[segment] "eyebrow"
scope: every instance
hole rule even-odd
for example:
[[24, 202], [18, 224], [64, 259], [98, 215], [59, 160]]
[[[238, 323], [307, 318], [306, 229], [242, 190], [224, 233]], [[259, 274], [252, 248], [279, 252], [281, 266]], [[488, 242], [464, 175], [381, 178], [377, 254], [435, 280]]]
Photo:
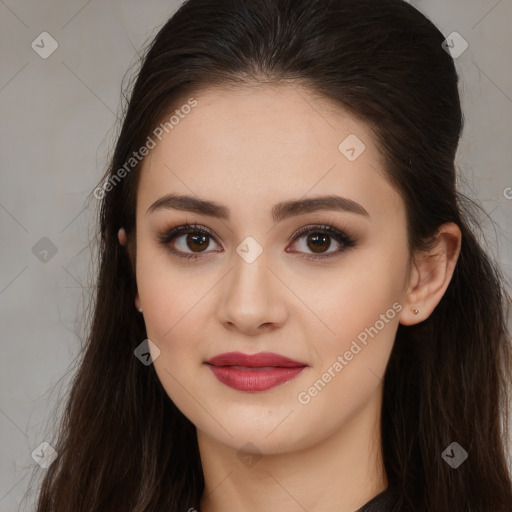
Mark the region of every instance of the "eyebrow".
[[[367, 210], [360, 204], [348, 198], [342, 197], [335, 195], [326, 195], [303, 199], [284, 201], [276, 204], [272, 209], [272, 218], [275, 223], [294, 216], [320, 211], [341, 211], [360, 215], [370, 218]], [[221, 219], [229, 220], [230, 216], [230, 210], [225, 206], [215, 202], [188, 195], [168, 194], [155, 201], [148, 209], [145, 214], [149, 214], [159, 210], [175, 209], [197, 213]]]

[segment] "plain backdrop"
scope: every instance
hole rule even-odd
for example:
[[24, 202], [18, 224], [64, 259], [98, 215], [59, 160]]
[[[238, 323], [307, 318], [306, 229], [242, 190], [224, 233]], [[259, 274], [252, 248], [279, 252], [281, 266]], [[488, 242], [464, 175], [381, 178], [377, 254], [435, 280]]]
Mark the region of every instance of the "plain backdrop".
[[[121, 83], [137, 65], [137, 51], [152, 37], [178, 7], [181, 1], [89, 0], [0, 0], [0, 252], [1, 256], [0, 279], [1, 348], [0, 363], [0, 512], [16, 512], [28, 487], [35, 462], [31, 454], [45, 439], [47, 424], [60, 387], [65, 395], [71, 374], [69, 370], [80, 348], [79, 327], [95, 276], [90, 243], [96, 219], [95, 203], [86, 208], [84, 200], [97, 184], [105, 168], [114, 143], [120, 109]], [[490, 217], [483, 218], [490, 250], [501, 263], [509, 292], [512, 279], [512, 92], [512, 2], [508, 0], [431, 0], [410, 2], [431, 19], [447, 37], [456, 31], [469, 45], [466, 51], [455, 59], [459, 75], [465, 124], [456, 162], [464, 182], [464, 192], [478, 199]], [[31, 46], [45, 37], [45, 52], [51, 48], [51, 40], [40, 33], [47, 32], [59, 46], [47, 59]], [[29, 503], [23, 503], [22, 510], [32, 510]]]

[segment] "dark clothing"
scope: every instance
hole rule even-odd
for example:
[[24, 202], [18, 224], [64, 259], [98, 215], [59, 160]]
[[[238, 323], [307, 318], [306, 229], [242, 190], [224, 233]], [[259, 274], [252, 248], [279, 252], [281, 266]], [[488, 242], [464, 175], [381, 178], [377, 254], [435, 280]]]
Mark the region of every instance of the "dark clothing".
[[355, 512], [391, 512], [396, 505], [398, 500], [398, 495], [396, 491], [389, 488], [373, 498], [359, 509]]
[[[393, 512], [398, 502], [399, 495], [396, 489], [390, 488], [388, 487], [386, 490], [377, 495], [356, 511], [354, 512]], [[197, 508], [198, 512], [200, 512], [199, 506]]]

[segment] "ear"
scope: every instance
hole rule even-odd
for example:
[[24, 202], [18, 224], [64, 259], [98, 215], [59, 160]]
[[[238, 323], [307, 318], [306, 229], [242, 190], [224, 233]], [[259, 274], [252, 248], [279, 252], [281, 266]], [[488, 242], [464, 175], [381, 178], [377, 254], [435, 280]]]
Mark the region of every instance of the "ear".
[[[427, 252], [420, 253], [414, 257], [405, 298], [403, 302], [404, 307], [400, 315], [399, 320], [402, 325], [413, 325], [428, 318], [443, 296], [451, 280], [460, 253], [461, 241], [462, 236], [459, 228], [455, 223], [451, 222], [442, 225], [438, 230], [433, 247]], [[419, 310], [418, 314], [414, 314], [412, 310]]]
[[[133, 255], [133, 241], [131, 237], [128, 244], [128, 239], [125, 228], [120, 228], [118, 232], [118, 239], [120, 244], [127, 249], [130, 260], [134, 274], [135, 274], [135, 271]], [[137, 309], [140, 310], [141, 308], [140, 300], [138, 290], [135, 297], [135, 304]]]

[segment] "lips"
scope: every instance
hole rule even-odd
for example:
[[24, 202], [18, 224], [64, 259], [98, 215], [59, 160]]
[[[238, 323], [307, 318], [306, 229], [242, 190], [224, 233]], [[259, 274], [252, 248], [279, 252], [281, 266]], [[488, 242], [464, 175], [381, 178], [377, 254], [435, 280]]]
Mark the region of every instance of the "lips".
[[238, 352], [232, 352], [218, 355], [208, 360], [207, 363], [216, 366], [239, 366], [249, 368], [276, 367], [282, 367], [286, 368], [307, 366], [306, 363], [299, 362], [278, 354], [267, 352], [263, 352], [255, 354], [245, 354]]
[[251, 355], [238, 352], [219, 354], [205, 362], [219, 381], [231, 388], [246, 392], [265, 391], [292, 379], [305, 369], [308, 365], [302, 362], [296, 361], [278, 354], [267, 352], [263, 352]]

